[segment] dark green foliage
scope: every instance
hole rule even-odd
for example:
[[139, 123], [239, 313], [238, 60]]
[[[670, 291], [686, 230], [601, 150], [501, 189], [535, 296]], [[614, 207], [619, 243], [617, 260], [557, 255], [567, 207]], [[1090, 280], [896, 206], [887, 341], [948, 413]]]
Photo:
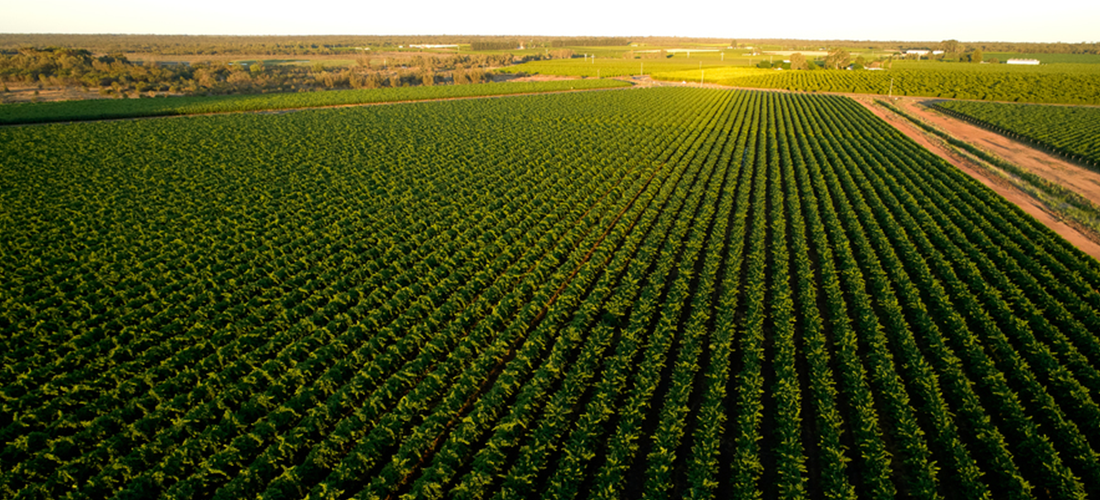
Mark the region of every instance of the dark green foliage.
[[178, 97], [136, 100], [94, 100], [0, 105], [0, 124], [17, 124], [199, 114], [290, 109], [414, 100], [423, 100], [560, 91], [565, 90], [627, 87], [628, 83], [610, 80], [576, 80], [578, 81], [512, 82], [478, 85], [454, 85], [444, 86], [330, 91], [322, 92], [196, 97]]
[[1069, 498], [1099, 494], [1100, 385], [1100, 266], [995, 194], [913, 143], [848, 98], [681, 87], [369, 107], [0, 128], [0, 359], [2, 498], [452, 498]]
[[475, 51], [502, 50], [513, 50], [518, 48], [520, 42], [512, 40], [503, 40], [499, 41], [478, 41], [470, 42], [470, 48]]
[[936, 102], [936, 107], [1014, 138], [1026, 140], [1093, 168], [1100, 168], [1100, 108], [1086, 107], [1025, 105], [998, 103], [982, 103], [958, 101]]
[[[983, 64], [964, 64], [937, 62], [897, 62], [886, 70], [768, 71], [747, 72], [742, 68], [718, 68], [707, 72], [707, 80], [724, 85], [742, 87], [887, 95], [902, 96], [918, 96], [978, 100], [1041, 103], [1088, 104], [1100, 104], [1100, 65], [1072, 64], [1057, 64], [1038, 66], [1018, 66]], [[691, 72], [671, 68], [669, 73], [655, 73], [654, 78], [676, 81], [691, 77]], [[795, 63], [797, 56], [791, 55], [792, 68], [798, 69]], [[809, 69], [818, 69], [814, 64], [809, 64]]]

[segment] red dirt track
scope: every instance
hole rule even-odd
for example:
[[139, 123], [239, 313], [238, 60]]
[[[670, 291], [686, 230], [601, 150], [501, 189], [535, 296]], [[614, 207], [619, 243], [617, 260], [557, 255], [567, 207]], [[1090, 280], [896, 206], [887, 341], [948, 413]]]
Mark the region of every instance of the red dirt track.
[[[1083, 168], [1000, 135], [955, 119], [932, 112], [917, 105], [916, 100], [902, 99], [895, 102], [900, 108], [929, 122], [956, 138], [993, 152], [1004, 159], [1073, 190], [1092, 200], [1100, 200], [1100, 174]], [[1100, 261], [1100, 244], [1089, 237], [1086, 232], [1064, 222], [1056, 215], [1047, 210], [1043, 203], [949, 147], [940, 140], [920, 129], [904, 118], [872, 104], [871, 99], [865, 97], [855, 99], [876, 115], [919, 144], [947, 161], [1016, 205], [1084, 252]]]

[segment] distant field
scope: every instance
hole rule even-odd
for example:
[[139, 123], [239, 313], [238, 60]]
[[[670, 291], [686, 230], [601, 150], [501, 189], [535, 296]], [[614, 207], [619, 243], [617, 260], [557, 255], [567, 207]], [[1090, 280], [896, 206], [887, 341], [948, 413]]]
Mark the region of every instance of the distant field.
[[768, 51], [763, 55], [775, 55], [780, 56], [787, 57], [796, 53], [799, 53], [807, 57], [825, 57], [830, 53], [827, 51], [807, 51], [789, 50], [787, 51]]
[[717, 55], [712, 54], [706, 58], [699, 58], [694, 55], [690, 60], [681, 55], [673, 58], [649, 59], [597, 59], [593, 62], [578, 58], [530, 62], [497, 70], [510, 73], [521, 72], [546, 75], [562, 75], [592, 77], [604, 77], [627, 76], [660, 72], [671, 72], [695, 69], [697, 74], [701, 62], [703, 68], [713, 68], [737, 66], [748, 66], [748, 60], [727, 57], [725, 62], [720, 62]]
[[624, 46], [600, 46], [594, 47], [582, 46], [566, 47], [565, 48], [572, 50], [577, 54], [587, 54], [594, 55], [598, 58], [621, 58], [625, 52], [638, 49], [636, 47]]
[[958, 115], [1003, 133], [1015, 134], [1072, 159], [1083, 160], [1096, 168], [1100, 168], [1100, 108], [1030, 105], [952, 101], [936, 103], [936, 107]]
[[59, 102], [5, 104], [0, 106], [0, 124], [14, 124], [180, 115], [226, 112], [270, 110], [398, 101], [547, 92], [567, 90], [624, 87], [630, 83], [611, 80], [570, 80], [541, 82], [516, 82], [359, 90], [344, 90], [302, 93], [155, 98], [149, 99], [67, 101]]
[[1021, 53], [993, 52], [988, 52], [984, 54], [984, 59], [997, 58], [1002, 64], [1009, 59], [1037, 59], [1043, 64], [1057, 64], [1062, 63], [1085, 64], [1100, 64], [1100, 54], [1043, 54]]
[[[288, 65], [299, 66], [312, 66], [319, 63], [326, 68], [335, 67], [343, 67], [355, 65], [358, 60], [348, 59], [321, 59], [295, 58], [293, 59], [243, 59], [231, 61], [232, 64], [243, 64], [250, 65], [262, 63], [266, 66]], [[382, 65], [381, 60], [373, 65]]]
[[382, 54], [373, 54], [368, 51], [358, 51], [356, 52], [347, 52], [337, 55], [313, 55], [291, 56], [286, 55], [272, 56], [260, 54], [245, 55], [235, 54], [170, 55], [166, 55], [146, 53], [127, 53], [126, 57], [131, 61], [140, 62], [151, 60], [163, 64], [170, 64], [187, 63], [191, 64], [211, 62], [216, 63], [234, 63], [263, 61], [267, 65], [294, 64], [310, 65], [319, 62], [327, 67], [352, 65], [361, 57], [382, 57]]
[[1059, 63], [1043, 64], [1036, 66], [1030, 66], [999, 64], [980, 64], [959, 62], [922, 61], [901, 60], [894, 62], [893, 69], [933, 70], [942, 71], [950, 71], [970, 73], [1004, 73], [1008, 72], [1050, 74], [1059, 73], [1082, 74], [1100, 75], [1100, 66], [1081, 64]]
[[[795, 71], [759, 70], [751, 68], [716, 68], [706, 70], [706, 82], [741, 87], [787, 89], [787, 90], [885, 94], [1002, 101], [1086, 104], [1100, 104], [1100, 66], [1062, 64], [1033, 67], [955, 63], [895, 63], [893, 69], [882, 71], [854, 71], [832, 70]], [[698, 81], [701, 72], [697, 69], [653, 73], [653, 78], [672, 81], [683, 80]]]

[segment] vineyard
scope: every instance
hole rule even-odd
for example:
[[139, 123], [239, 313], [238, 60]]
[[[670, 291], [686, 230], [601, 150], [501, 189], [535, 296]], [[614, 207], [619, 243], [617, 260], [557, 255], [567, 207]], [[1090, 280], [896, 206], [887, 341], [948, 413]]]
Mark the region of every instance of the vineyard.
[[239, 95], [198, 96], [118, 100], [113, 99], [11, 104], [0, 105], [0, 124], [19, 124], [128, 118], [271, 110], [408, 101], [489, 96], [604, 88], [627, 87], [629, 83], [610, 80], [568, 80], [570, 81], [512, 82], [466, 85], [429, 86], [316, 92]]
[[661, 80], [698, 82], [704, 76], [706, 83], [742, 87], [849, 93], [863, 93], [902, 96], [918, 96], [981, 100], [1045, 103], [1100, 104], [1100, 66], [1081, 64], [1058, 64], [1034, 67], [953, 63], [909, 63], [897, 62], [892, 69], [880, 71], [859, 70], [851, 71], [836, 70], [784, 71], [737, 67], [703, 68], [705, 76], [699, 68], [655, 73], [653, 78]]
[[673, 72], [694, 72], [694, 81], [698, 81], [700, 68], [709, 70], [713, 68], [744, 69], [748, 60], [730, 57], [728, 61], [722, 62], [714, 55], [697, 55], [692, 59], [681, 58], [667, 59], [583, 59], [577, 58], [528, 62], [518, 65], [503, 68], [497, 71], [506, 73], [521, 72], [546, 75], [577, 76], [589, 78], [602, 78]]
[[[519, 72], [532, 74], [566, 76], [580, 76], [585, 78], [631, 76], [641, 74], [643, 62], [629, 60], [612, 60], [600, 59], [595, 62], [588, 62], [589, 60], [560, 59], [554, 60], [529, 62], [500, 69], [497, 72]], [[683, 70], [699, 66], [678, 64], [671, 67], [672, 71]], [[655, 60], [651, 63], [654, 68], [668, 66], [671, 61], [661, 61]]]
[[958, 101], [938, 102], [935, 107], [952, 115], [1014, 137], [1023, 139], [1071, 159], [1088, 165], [1094, 168], [1100, 168], [1100, 108], [1080, 107], [1024, 105], [997, 103], [982, 103]]
[[364, 107], [25, 127], [0, 128], [0, 339], [0, 461], [0, 497], [7, 498], [761, 498], [1077, 498], [1100, 495], [1100, 266], [1002, 198], [929, 153], [845, 97], [691, 88], [652, 88]]

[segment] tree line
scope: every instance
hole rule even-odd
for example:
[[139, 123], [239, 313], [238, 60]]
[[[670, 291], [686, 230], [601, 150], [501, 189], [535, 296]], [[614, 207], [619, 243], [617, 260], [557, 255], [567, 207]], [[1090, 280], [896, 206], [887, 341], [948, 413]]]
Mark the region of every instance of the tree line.
[[[766, 39], [741, 39], [732, 42], [727, 38], [661, 37], [586, 37], [431, 35], [368, 35], [360, 36], [338, 35], [289, 36], [173, 35], [46, 34], [0, 34], [0, 52], [13, 53], [21, 48], [51, 46], [88, 49], [96, 53], [137, 52], [167, 55], [227, 55], [237, 54], [260, 55], [323, 55], [340, 54], [362, 47], [393, 48], [415, 44], [468, 44], [511, 45], [503, 49], [474, 49], [479, 50], [509, 50], [521, 44], [527, 48], [550, 48], [580, 46], [623, 46], [635, 43], [650, 45], [677, 45], [691, 43], [720, 44], [734, 46], [777, 46], [787, 50], [818, 50], [824, 47], [864, 48], [878, 50], [939, 49], [939, 41], [881, 41]], [[983, 42], [959, 42], [965, 51], [980, 49], [987, 52], [1046, 53], [1053, 54], [1100, 54], [1100, 42], [1061, 43]]]
[[470, 43], [471, 50], [478, 51], [503, 50], [512, 50], [517, 48], [521, 44], [517, 41], [513, 40], [508, 40], [506, 41], [475, 41]]
[[[935, 41], [903, 41], [827, 40], [763, 39], [739, 39], [736, 44], [743, 46], [776, 46], [788, 50], [798, 50], [815, 51], [830, 47], [841, 47], [889, 51], [903, 51], [911, 49], [946, 50], [943, 44], [954, 41], [958, 52], [969, 52], [978, 49], [989, 52], [1043, 53], [1048, 54], [1100, 54], [1100, 42], [1061, 43], [997, 42], [961, 42], [957, 40]], [[716, 41], [725, 43], [724, 39]]]
[[328, 55], [347, 54], [358, 49], [369, 48], [389, 50], [416, 44], [468, 44], [475, 50], [513, 50], [521, 46], [527, 48], [557, 48], [569, 46], [594, 46], [627, 45], [631, 42], [623, 38], [571, 38], [540, 36], [518, 38], [514, 36], [471, 36], [467, 35], [413, 36], [303, 36], [153, 35], [51, 34], [0, 34], [0, 53], [12, 54], [23, 48], [51, 46], [86, 49], [96, 53], [150, 53], [164, 55]]
[[563, 38], [555, 39], [550, 41], [550, 46], [553, 47], [592, 46], [625, 46], [631, 43], [631, 39], [610, 37], [577, 37], [575, 38]]
[[[458, 54], [454, 55], [424, 54], [402, 57], [360, 57], [351, 67], [329, 67], [318, 61], [311, 66], [291, 65], [269, 65], [259, 61], [237, 63], [227, 62], [161, 63], [154, 61], [132, 61], [120, 53], [96, 55], [91, 50], [56, 47], [22, 49], [13, 54], [0, 54], [0, 81], [5, 86], [32, 86], [40, 89], [63, 87], [96, 90], [103, 96], [142, 97], [165, 94], [205, 95], [394, 87], [425, 85], [480, 83], [493, 79], [488, 69], [512, 64], [515, 60], [511, 54]], [[523, 57], [521, 61], [549, 58], [554, 56], [537, 54]]]

